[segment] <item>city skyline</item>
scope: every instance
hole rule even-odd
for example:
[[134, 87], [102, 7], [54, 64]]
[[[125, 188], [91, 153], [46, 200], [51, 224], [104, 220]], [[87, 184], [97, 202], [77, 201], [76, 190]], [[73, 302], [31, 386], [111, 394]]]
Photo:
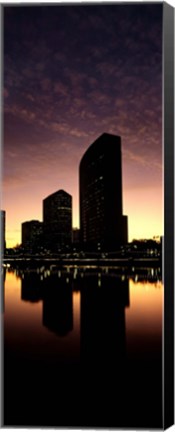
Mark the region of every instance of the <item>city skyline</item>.
[[123, 214], [127, 214], [129, 222], [128, 232], [130, 241], [134, 238], [150, 238], [163, 234], [163, 225], [162, 202], [163, 196], [162, 171], [162, 5], [105, 5], [78, 6], [12, 6], [4, 7], [4, 143], [3, 208], [6, 212], [6, 243], [9, 248], [21, 242], [21, 222], [34, 219], [42, 220], [42, 199], [60, 189], [66, 190], [73, 198], [73, 227], [79, 227], [79, 218], [78, 169], [81, 158], [91, 143], [100, 135], [105, 132], [121, 136], [123, 152]]

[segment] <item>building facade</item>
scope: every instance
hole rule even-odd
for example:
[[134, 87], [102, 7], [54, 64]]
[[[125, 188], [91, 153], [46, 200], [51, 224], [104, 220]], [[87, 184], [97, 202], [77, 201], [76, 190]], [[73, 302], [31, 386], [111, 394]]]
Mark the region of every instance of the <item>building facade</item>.
[[43, 225], [43, 223], [37, 220], [30, 220], [32, 221], [27, 221], [22, 223], [22, 245], [25, 250], [29, 252], [34, 252], [38, 250], [42, 243]]
[[5, 234], [6, 228], [6, 212], [3, 210], [1, 210], [1, 243], [0, 241], [1, 245], [1, 253], [4, 253], [6, 246], [6, 241], [5, 237], [6, 238]]
[[81, 241], [84, 247], [90, 248], [96, 250], [104, 249], [109, 250], [114, 250], [119, 246], [127, 243], [128, 232], [127, 223], [127, 216], [123, 216], [122, 199], [122, 172], [121, 149], [121, 137], [104, 133], [88, 148], [80, 162], [79, 176], [80, 198], [80, 219]]
[[78, 247], [80, 243], [80, 229], [76, 228], [73, 228], [72, 233], [72, 243], [74, 247]]
[[46, 249], [51, 251], [56, 252], [63, 250], [67, 250], [70, 246], [72, 241], [72, 196], [63, 190], [60, 190], [50, 195], [43, 200], [43, 211], [44, 233], [44, 242]]

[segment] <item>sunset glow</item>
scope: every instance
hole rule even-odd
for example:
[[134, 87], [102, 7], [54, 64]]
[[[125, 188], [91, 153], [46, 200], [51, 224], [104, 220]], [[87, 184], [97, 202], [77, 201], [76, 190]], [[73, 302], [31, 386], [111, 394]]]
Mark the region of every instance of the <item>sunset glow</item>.
[[104, 132], [120, 135], [122, 143], [123, 191], [123, 213], [128, 215], [129, 233], [129, 240], [163, 235], [162, 139], [162, 5], [144, 4], [144, 13], [141, 5], [116, 5], [56, 6], [12, 6], [4, 7], [4, 103], [3, 208], [6, 212], [6, 246], [11, 247], [21, 243], [21, 223], [28, 220], [35, 219], [42, 221], [42, 200], [47, 196], [62, 188], [73, 196], [73, 227], [79, 227], [79, 163], [85, 151], [94, 140]]

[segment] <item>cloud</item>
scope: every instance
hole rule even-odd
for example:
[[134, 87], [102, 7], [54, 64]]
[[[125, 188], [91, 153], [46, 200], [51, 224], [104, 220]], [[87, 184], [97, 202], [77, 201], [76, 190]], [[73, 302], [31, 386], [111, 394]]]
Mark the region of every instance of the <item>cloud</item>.
[[10, 189], [9, 190], [18, 188], [19, 187], [22, 185], [26, 186], [25, 185], [26, 181], [24, 173], [20, 173], [19, 171], [16, 173], [6, 173], [2, 180], [2, 186], [3, 194], [5, 194], [6, 189]]
[[[61, 19], [62, 10], [59, 10], [60, 14], [49, 21], [46, 15], [42, 17], [42, 30], [46, 24], [47, 39], [42, 31], [40, 35], [40, 20], [36, 19], [38, 27], [29, 18], [29, 26], [33, 27], [36, 43], [31, 43], [28, 32], [23, 24], [24, 39], [15, 43], [11, 42], [15, 53], [22, 54], [15, 58], [10, 51], [5, 57], [5, 87], [9, 95], [5, 103], [5, 112], [10, 113], [33, 126], [33, 137], [37, 133], [42, 133], [43, 128], [48, 139], [59, 135], [65, 138], [80, 138], [85, 139], [101, 133], [105, 130], [121, 135], [125, 143], [135, 151], [140, 151], [142, 144], [153, 154], [161, 145], [161, 45], [159, 38], [161, 31], [160, 21], [149, 21], [139, 12], [138, 17], [133, 14], [132, 7], [122, 5], [114, 6], [97, 8], [93, 6], [87, 8], [73, 8], [64, 12], [64, 23]], [[72, 46], [70, 38], [73, 27], [75, 31]], [[11, 32], [14, 34], [13, 21]], [[88, 29], [87, 35], [84, 27]], [[144, 49], [147, 55], [143, 55]], [[52, 43], [57, 40], [57, 44]]]
[[23, 80], [22, 74], [19, 74], [16, 70], [13, 61], [12, 62], [11, 60], [4, 64], [4, 83], [7, 90], [8, 92], [10, 87], [11, 88], [12, 86], [13, 90], [20, 87]]
[[17, 152], [9, 150], [8, 149], [6, 153], [8, 158], [12, 158], [13, 159], [17, 158]]
[[85, 109], [81, 111], [80, 112], [80, 118], [84, 119], [82, 120], [88, 120], [86, 119], [90, 120], [94, 120], [96, 118], [96, 114], [93, 114], [95, 113], [89, 111]]
[[19, 107], [18, 105], [7, 105], [9, 106], [5, 106], [4, 111], [5, 113], [9, 113], [22, 119], [28, 122], [29, 122], [33, 121], [36, 117], [36, 115], [34, 111], [31, 111], [26, 108]]
[[35, 100], [35, 99], [32, 94], [25, 94], [26, 99], [27, 99], [32, 102], [36, 101]]
[[145, 157], [144, 157], [133, 152], [129, 150], [123, 150], [123, 155], [125, 159], [133, 161], [137, 163], [142, 166], [148, 166], [150, 165], [150, 161], [148, 162]]
[[68, 88], [67, 86], [60, 82], [56, 82], [54, 85], [54, 92], [59, 94], [63, 96], [67, 96], [68, 92], [69, 94]]
[[72, 106], [74, 107], [76, 112], [85, 105], [85, 100], [82, 96], [82, 98], [75, 97], [72, 102], [73, 102]]
[[36, 74], [36, 73], [32, 67], [25, 67], [22, 71], [22, 76], [25, 78], [30, 78], [28, 79], [35, 78]]
[[75, 127], [71, 128], [71, 126], [66, 123], [61, 123], [53, 122], [49, 125], [48, 123], [47, 127], [50, 128], [51, 128], [52, 131], [57, 132], [63, 135], [76, 137], [79, 138], [84, 138], [88, 137], [88, 134], [84, 131]]
[[151, 155], [147, 154], [142, 155], [132, 151], [125, 148], [124, 150], [123, 148], [123, 156], [125, 160], [133, 161], [134, 162], [140, 166], [144, 167], [148, 167], [153, 169], [157, 168], [158, 170], [162, 172], [162, 163], [158, 159], [150, 158], [150, 156]]
[[76, 129], [78, 128], [74, 128], [70, 130], [70, 135], [74, 136], [78, 138], [85, 138], [89, 136], [86, 132]]
[[36, 63], [35, 68], [37, 71], [43, 71], [45, 68], [45, 63], [41, 62], [37, 62], [39, 63]]
[[8, 98], [9, 94], [9, 92], [5, 87], [4, 89], [4, 93], [3, 91], [4, 97], [4, 98]]
[[48, 78], [43, 78], [40, 82], [41, 87], [44, 92], [50, 91], [51, 89], [51, 80]]
[[110, 105], [111, 103], [111, 99], [108, 95], [101, 91], [96, 90], [89, 92], [89, 97], [92, 102], [96, 105], [98, 105], [102, 108], [103, 105]]
[[51, 128], [52, 131], [57, 132], [63, 134], [68, 134], [70, 129], [70, 126], [66, 123], [61, 123], [53, 122], [45, 126]]
[[103, 62], [97, 63], [96, 68], [97, 73], [100, 73], [103, 77], [107, 78], [113, 76], [113, 77], [115, 76], [116, 77], [122, 74], [121, 70], [115, 63], [111, 62], [107, 62], [101, 61]]

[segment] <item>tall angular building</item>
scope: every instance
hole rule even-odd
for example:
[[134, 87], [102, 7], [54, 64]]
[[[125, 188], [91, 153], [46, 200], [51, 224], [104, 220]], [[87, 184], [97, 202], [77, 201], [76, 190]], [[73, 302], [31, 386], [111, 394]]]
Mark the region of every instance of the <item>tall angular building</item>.
[[50, 250], [54, 252], [61, 250], [66, 250], [70, 246], [72, 238], [72, 196], [63, 190], [60, 190], [50, 195], [43, 200], [43, 211], [44, 233], [44, 239], [45, 247]]
[[88, 148], [81, 160], [80, 165], [79, 179], [80, 183], [80, 219], [81, 241], [85, 247], [96, 250], [100, 248], [106, 250], [113, 250], [122, 245], [127, 243], [127, 216], [123, 216], [122, 199], [122, 172], [121, 149], [121, 137], [104, 133]]

